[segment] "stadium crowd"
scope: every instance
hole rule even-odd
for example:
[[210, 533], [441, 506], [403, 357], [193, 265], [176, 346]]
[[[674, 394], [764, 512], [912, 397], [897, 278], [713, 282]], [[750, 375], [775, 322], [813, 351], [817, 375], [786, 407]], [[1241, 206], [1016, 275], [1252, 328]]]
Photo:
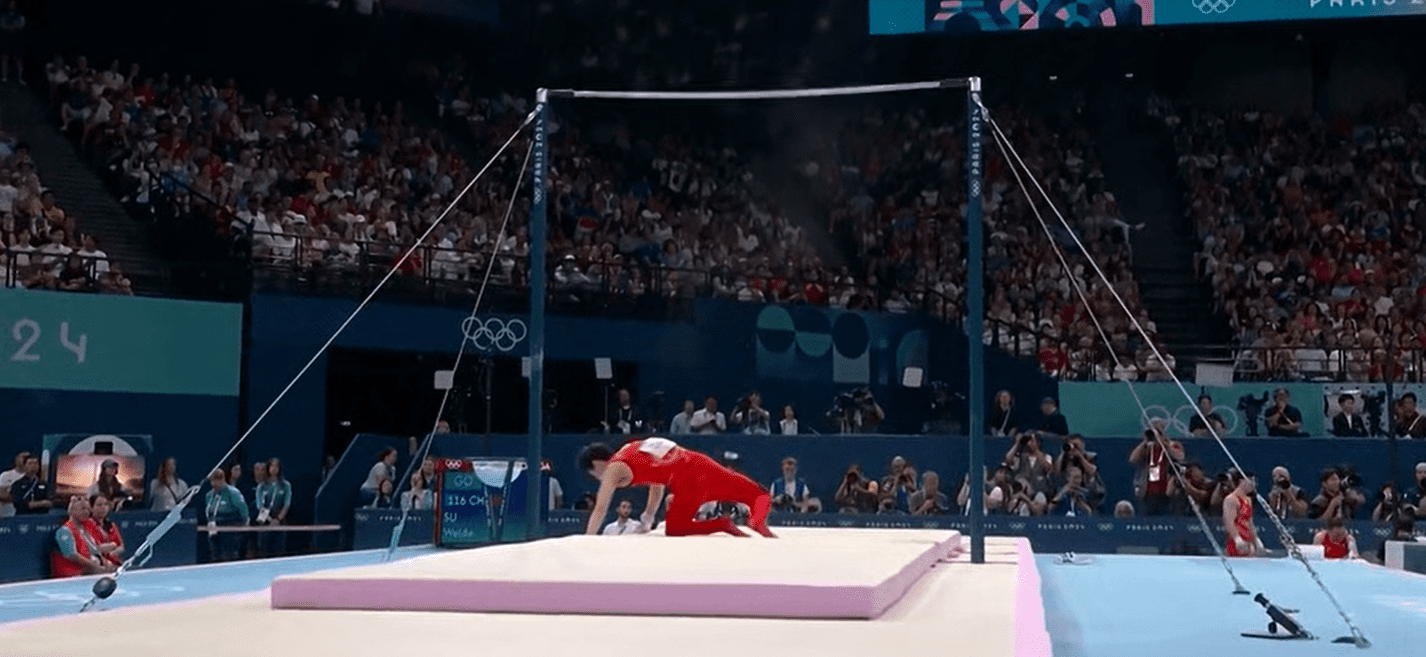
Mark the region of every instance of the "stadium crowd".
[[131, 286], [116, 263], [112, 265], [107, 254], [98, 247], [93, 235], [80, 232], [76, 218], [57, 203], [54, 192], [44, 187], [28, 148], [9, 133], [0, 129], [0, 287], [40, 290], [54, 290], [132, 294]]
[[[919, 308], [958, 322], [964, 298], [962, 142], [957, 125], [913, 112], [883, 112], [853, 117], [817, 135], [798, 172], [825, 212], [824, 218], [790, 216], [769, 186], [752, 174], [752, 156], [726, 143], [558, 115], [552, 128], [550, 256], [555, 290], [574, 299], [586, 295], [690, 297], [708, 295], [758, 302], [802, 303], [903, 312]], [[472, 162], [496, 151], [529, 112], [529, 101], [512, 93], [475, 96], [458, 61], [441, 69], [418, 66], [436, 94], [434, 113], [470, 132], [447, 135], [402, 107], [339, 98], [255, 96], [232, 81], [145, 75], [118, 62], [99, 72], [78, 57], [71, 66], [59, 59], [48, 67], [51, 91], [66, 129], [79, 144], [124, 173], [129, 200], [146, 205], [170, 197], [182, 216], [251, 243], [253, 262], [315, 277], [388, 267], [435, 219], [473, 173]], [[992, 155], [987, 176], [988, 262], [993, 269], [988, 342], [1039, 361], [1047, 372], [1067, 378], [1112, 378], [1111, 360], [1002, 159]], [[1086, 131], [1006, 108], [997, 114], [1129, 305], [1142, 310], [1128, 258], [1129, 225], [1120, 219]], [[518, 200], [507, 233], [494, 245], [529, 137], [523, 133], [402, 271], [460, 287], [477, 288], [494, 249], [493, 285], [521, 286], [527, 278], [527, 202]], [[1138, 364], [1117, 373], [1122, 379], [1152, 376], [1141, 340], [1130, 331], [1105, 287], [1071, 254], [1074, 273], [1112, 335], [1120, 357]], [[818, 249], [811, 234], [824, 221], [843, 249]], [[1061, 249], [1076, 253], [1064, 230], [1053, 229]]]
[[1238, 333], [1240, 375], [1267, 380], [1322, 380], [1343, 373], [1352, 381], [1420, 380], [1422, 348], [1426, 348], [1426, 322], [1421, 319], [1426, 297], [1426, 251], [1422, 250], [1426, 217], [1426, 105], [1418, 103], [1376, 108], [1355, 119], [1299, 119], [1254, 109], [1220, 112], [1158, 101], [1150, 108], [1174, 133], [1188, 214], [1203, 242], [1197, 260], [1198, 275], [1213, 288], [1217, 303]]

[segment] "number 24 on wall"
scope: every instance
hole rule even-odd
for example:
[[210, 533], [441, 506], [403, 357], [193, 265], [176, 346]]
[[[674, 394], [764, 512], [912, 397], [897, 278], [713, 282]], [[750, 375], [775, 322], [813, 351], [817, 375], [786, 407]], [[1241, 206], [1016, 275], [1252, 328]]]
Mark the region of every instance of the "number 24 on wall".
[[[30, 318], [23, 318], [16, 321], [11, 328], [11, 336], [17, 344], [17, 349], [8, 359], [13, 362], [34, 362], [42, 360], [40, 354], [34, 352], [33, 348], [41, 340], [42, 330], [40, 323]], [[87, 335], [80, 334], [77, 341], [72, 341], [69, 322], [61, 322], [59, 328], [59, 342], [66, 349], [74, 354], [78, 363], [83, 364], [86, 358], [87, 348]]]

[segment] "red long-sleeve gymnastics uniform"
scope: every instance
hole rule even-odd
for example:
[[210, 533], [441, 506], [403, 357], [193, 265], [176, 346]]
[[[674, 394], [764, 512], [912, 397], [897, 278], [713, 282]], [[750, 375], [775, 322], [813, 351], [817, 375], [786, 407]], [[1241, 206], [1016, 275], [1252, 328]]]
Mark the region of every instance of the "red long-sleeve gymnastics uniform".
[[727, 469], [705, 454], [684, 448], [665, 438], [649, 438], [630, 442], [619, 449], [610, 459], [610, 463], [622, 463], [632, 471], [632, 486], [664, 485], [673, 498], [665, 513], [665, 533], [669, 536], [705, 535], [732, 529], [732, 523], [726, 518], [701, 521], [695, 519], [699, 507], [708, 502], [735, 502], [747, 505], [751, 510], [749, 526], [763, 532], [771, 502], [769, 493], [747, 477]]

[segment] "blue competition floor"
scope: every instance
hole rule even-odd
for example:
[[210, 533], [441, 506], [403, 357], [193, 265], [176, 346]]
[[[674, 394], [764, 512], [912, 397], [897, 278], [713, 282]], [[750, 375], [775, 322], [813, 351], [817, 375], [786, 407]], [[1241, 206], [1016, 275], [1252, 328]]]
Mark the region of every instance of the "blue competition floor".
[[1054, 557], [1038, 556], [1047, 620], [1055, 657], [1143, 657], [1147, 655], [1236, 655], [1304, 657], [1314, 655], [1426, 655], [1426, 577], [1357, 563], [1312, 561], [1325, 583], [1373, 644], [1369, 652], [1330, 641], [1349, 630], [1299, 561], [1283, 559], [1234, 560], [1232, 564], [1240, 582], [1255, 595], [1260, 592], [1278, 606], [1301, 610], [1295, 616], [1318, 641], [1275, 641], [1239, 637], [1241, 631], [1265, 632], [1268, 619], [1262, 607], [1251, 600], [1253, 596], [1231, 595], [1233, 585], [1217, 559], [1192, 557], [1094, 555], [1090, 565], [1054, 565]]
[[[380, 563], [386, 550], [363, 551], [237, 562], [225, 564], [134, 571], [124, 576], [116, 593], [103, 603], [103, 609], [182, 601], [211, 596], [256, 591], [267, 588], [276, 576], [337, 568]], [[75, 613], [90, 598], [94, 577], [78, 580], [50, 580], [0, 585], [0, 623]], [[399, 548], [395, 558], [400, 559], [435, 552], [436, 547]]]
[[[1265, 631], [1268, 616], [1249, 596], [1231, 596], [1232, 587], [1218, 560], [1209, 558], [1094, 555], [1088, 565], [1056, 565], [1053, 556], [1038, 557], [1047, 622], [1056, 657], [1141, 657], [1149, 655], [1241, 654], [1259, 656], [1356, 655], [1356, 647], [1331, 643], [1331, 639], [1347, 633], [1345, 625], [1299, 562], [1280, 559], [1234, 560], [1239, 579], [1255, 594], [1261, 592], [1280, 606], [1299, 609], [1296, 618], [1320, 639], [1312, 642], [1242, 639], [1240, 631]], [[1394, 655], [1421, 654], [1426, 641], [1426, 577], [1353, 563], [1313, 562], [1326, 583], [1374, 644], [1369, 654]], [[379, 550], [133, 572], [124, 578], [118, 592], [104, 604], [107, 609], [178, 601], [265, 589], [275, 576], [381, 562], [384, 551]], [[92, 578], [75, 581], [44, 581], [0, 586], [0, 623], [74, 613], [89, 597]], [[400, 549], [397, 559], [432, 553], [435, 547]]]

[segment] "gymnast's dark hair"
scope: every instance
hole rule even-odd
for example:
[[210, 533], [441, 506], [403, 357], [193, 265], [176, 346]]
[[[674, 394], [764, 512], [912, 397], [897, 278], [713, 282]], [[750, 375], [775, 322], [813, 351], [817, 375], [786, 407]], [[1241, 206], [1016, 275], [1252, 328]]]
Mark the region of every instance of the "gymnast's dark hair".
[[592, 470], [595, 461], [608, 461], [614, 454], [613, 450], [607, 445], [601, 442], [597, 442], [589, 445], [582, 449], [577, 458], [576, 464], [578, 471], [585, 472]]

